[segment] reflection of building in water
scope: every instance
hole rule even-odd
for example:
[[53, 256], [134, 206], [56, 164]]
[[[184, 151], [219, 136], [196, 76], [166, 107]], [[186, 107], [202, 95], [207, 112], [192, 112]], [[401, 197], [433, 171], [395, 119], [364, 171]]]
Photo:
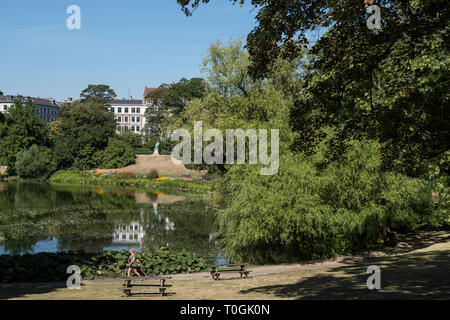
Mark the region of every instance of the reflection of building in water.
[[140, 245], [145, 235], [144, 229], [138, 221], [134, 221], [129, 224], [123, 224], [115, 226], [115, 232], [113, 242], [113, 244], [123, 244], [127, 245], [132, 244], [136, 244]]

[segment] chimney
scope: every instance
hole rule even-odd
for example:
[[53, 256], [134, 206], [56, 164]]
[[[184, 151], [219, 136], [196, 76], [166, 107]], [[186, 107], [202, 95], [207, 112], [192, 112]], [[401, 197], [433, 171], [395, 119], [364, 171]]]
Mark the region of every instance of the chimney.
[[129, 96], [129, 100], [133, 100], [133, 97], [131, 96]]

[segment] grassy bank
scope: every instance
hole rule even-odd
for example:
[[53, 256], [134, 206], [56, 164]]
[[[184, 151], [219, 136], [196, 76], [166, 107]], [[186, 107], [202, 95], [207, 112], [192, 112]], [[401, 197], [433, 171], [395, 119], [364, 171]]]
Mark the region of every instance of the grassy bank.
[[122, 186], [141, 187], [159, 189], [177, 190], [203, 192], [208, 192], [211, 188], [210, 184], [200, 181], [184, 181], [183, 179], [168, 177], [162, 177], [158, 180], [149, 178], [144, 175], [118, 174], [105, 174], [100, 171], [98, 172], [94, 172], [73, 170], [71, 171], [59, 171], [53, 174], [49, 179], [49, 183], [60, 183], [83, 184]]

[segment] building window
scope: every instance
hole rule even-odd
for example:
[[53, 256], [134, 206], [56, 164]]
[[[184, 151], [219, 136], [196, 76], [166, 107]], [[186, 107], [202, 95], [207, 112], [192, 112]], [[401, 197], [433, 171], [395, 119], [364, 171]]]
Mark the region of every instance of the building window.
[[125, 122], [128, 123], [128, 118], [129, 117], [125, 116]]
[[131, 131], [134, 132], [135, 132], [135, 127], [133, 126], [131, 126]]
[[117, 110], [118, 113], [121, 113], [122, 112], [122, 108], [120, 107], [118, 107]]
[[132, 117], [132, 121], [134, 124], [135, 121], [135, 117]]
[[125, 108], [125, 113], [128, 113], [129, 112], [129, 108]]
[[135, 113], [136, 112], [135, 108], [132, 108], [132, 113]]
[[119, 116], [117, 119], [117, 122], [121, 122], [122, 120], [123, 119]]
[[140, 123], [138, 122], [140, 122], [140, 117], [136, 117], [136, 122]]
[[140, 108], [137, 108], [136, 111], [138, 113], [140, 113]]
[[140, 126], [136, 126], [136, 132], [140, 132]]
[[6, 105], [4, 105], [4, 111], [7, 111], [8, 110], [8, 106]]

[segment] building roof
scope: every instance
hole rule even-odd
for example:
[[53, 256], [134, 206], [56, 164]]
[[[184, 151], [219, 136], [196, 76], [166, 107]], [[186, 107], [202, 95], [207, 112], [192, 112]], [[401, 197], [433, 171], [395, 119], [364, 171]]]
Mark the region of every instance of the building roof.
[[13, 97], [8, 95], [6, 96], [0, 96], [0, 102], [7, 103], [8, 103], [12, 102], [13, 98]]
[[158, 89], [159, 88], [153, 88], [145, 87], [144, 94], [143, 96], [145, 100], [145, 98], [146, 98], [148, 94]]
[[142, 100], [132, 99], [134, 100], [121, 99], [117, 99], [115, 100], [109, 101], [108, 104], [113, 105], [142, 105], [143, 103], [143, 101]]
[[22, 96], [13, 96], [7, 95], [9, 96], [0, 96], [0, 102], [7, 103], [12, 103], [16, 97], [17, 98], [20, 99], [24, 104], [29, 99], [33, 100], [32, 101], [32, 104], [42, 106], [54, 107], [58, 107], [55, 101], [56, 100], [51, 99], [39, 98], [26, 97]]
[[40, 98], [32, 98], [32, 103], [37, 105], [42, 106], [58, 107], [55, 100]]

